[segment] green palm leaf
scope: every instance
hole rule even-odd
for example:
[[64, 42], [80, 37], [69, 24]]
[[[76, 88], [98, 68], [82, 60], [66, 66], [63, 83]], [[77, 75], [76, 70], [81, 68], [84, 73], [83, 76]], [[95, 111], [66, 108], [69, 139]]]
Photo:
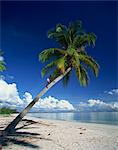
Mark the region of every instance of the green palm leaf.
[[91, 69], [92, 69], [92, 70], [96, 77], [97, 75], [98, 77], [99, 68], [100, 68], [97, 62], [91, 57], [87, 55], [84, 55], [80, 54], [79, 57], [79, 59], [83, 62]]
[[[0, 59], [0, 71], [2, 71], [6, 70], [5, 64], [4, 60]], [[2, 58], [3, 53], [4, 52], [0, 51], [0, 57]]]
[[[76, 74], [80, 83], [82, 86], [86, 86], [88, 84], [89, 80], [87, 70], [89, 67], [97, 77], [99, 70], [99, 66], [97, 62], [91, 57], [87, 54], [86, 49], [87, 46], [95, 46], [96, 39], [96, 35], [93, 33], [86, 33], [82, 26], [82, 22], [80, 21], [75, 21], [75, 22], [68, 24], [70, 25], [66, 27], [66, 26], [61, 24], [57, 24], [55, 28], [54, 28], [48, 32], [48, 38], [54, 39], [60, 44], [60, 48], [52, 48], [46, 49], [40, 53], [39, 58], [42, 62], [49, 62], [42, 70], [42, 76], [47, 75], [45, 74], [51, 73], [51, 75], [53, 78], [54, 79], [58, 76], [62, 74], [69, 68], [75, 68]], [[68, 73], [63, 79], [63, 84], [66, 86], [70, 78], [70, 73]]]
[[61, 72], [59, 73], [64, 73], [67, 65], [66, 56], [65, 56], [63, 57], [62, 57], [54, 61], [53, 61], [45, 66], [42, 70], [41, 72], [42, 76], [42, 77], [46, 75], [47, 74], [48, 74], [55, 68], [56, 68]]
[[46, 49], [39, 54], [39, 60], [43, 62], [49, 61], [51, 58], [55, 56], [56, 58], [56, 56], [60, 56], [61, 54], [61, 56], [67, 53], [63, 50], [58, 48], [48, 48], [50, 49]]
[[71, 72], [70, 72], [65, 76], [63, 77], [62, 81], [64, 86], [66, 87], [68, 85], [69, 79], [70, 81]]
[[69, 43], [69, 38], [68, 31], [66, 27], [67, 26], [61, 25], [63, 24], [59, 24], [56, 26], [57, 27], [53, 29], [48, 31], [48, 38], [55, 39], [58, 43], [64, 47], [67, 47]]
[[79, 65], [79, 66], [75, 68], [76, 74], [81, 86], [85, 86], [88, 85], [89, 81], [88, 73], [87, 72], [85, 68], [81, 65]]
[[41, 74], [43, 78], [46, 74], [48, 74], [52, 69], [53, 71], [53, 69], [55, 66], [55, 61], [52, 61], [52, 62], [46, 65], [41, 71]]
[[85, 33], [81, 35], [77, 35], [74, 39], [73, 44], [74, 45], [76, 49], [77, 46], [77, 48], [81, 48], [83, 46], [87, 46], [88, 44], [88, 46], [92, 45], [95, 46], [96, 36], [96, 35], [92, 33], [88, 33], [88, 34]]
[[78, 21], [72, 22], [70, 23], [68, 27], [69, 33], [70, 31], [71, 36], [73, 36], [73, 37], [79, 33], [79, 34], [83, 32], [82, 23], [80, 20], [76, 20]]

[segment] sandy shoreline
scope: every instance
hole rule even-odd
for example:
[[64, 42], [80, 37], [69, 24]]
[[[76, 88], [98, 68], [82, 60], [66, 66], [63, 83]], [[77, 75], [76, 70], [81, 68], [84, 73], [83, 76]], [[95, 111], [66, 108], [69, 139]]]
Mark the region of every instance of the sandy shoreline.
[[[15, 135], [12, 135], [8, 137], [3, 141], [3, 145], [6, 145], [1, 148], [4, 150], [10, 150], [8, 149], [15, 150], [26, 150], [35, 150], [33, 149], [40, 150], [117, 150], [118, 148], [118, 126], [99, 124], [87, 123], [73, 122], [65, 121], [53, 120], [49, 120], [30, 117], [25, 117], [21, 123], [19, 124], [17, 128], [19, 128], [17, 131]], [[1, 117], [0, 115], [0, 130], [1, 130], [12, 120], [13, 120], [14, 116], [6, 117]]]

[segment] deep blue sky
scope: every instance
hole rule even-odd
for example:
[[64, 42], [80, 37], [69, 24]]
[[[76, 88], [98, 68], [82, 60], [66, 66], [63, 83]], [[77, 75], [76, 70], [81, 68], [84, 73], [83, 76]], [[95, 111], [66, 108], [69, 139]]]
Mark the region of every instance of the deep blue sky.
[[[99, 77], [97, 78], [90, 74], [90, 83], [88, 87], [80, 87], [79, 83], [76, 78], [75, 74], [72, 75], [70, 82], [67, 88], [64, 88], [61, 82], [54, 86], [45, 96], [51, 95], [59, 99], [68, 99], [71, 103], [76, 104], [80, 101], [84, 100], [88, 100], [90, 98], [101, 99], [105, 101], [115, 101], [117, 100], [116, 96], [111, 96], [103, 92], [108, 91], [112, 89], [117, 88], [117, 63], [116, 26], [117, 22], [116, 18], [117, 12], [117, 6], [116, 2], [52, 2], [32, 2], [34, 1], [26, 2], [16, 2], [2, 2], [1, 21], [2, 28], [1, 38], [2, 36], [1, 44], [1, 48], [4, 52], [5, 60], [7, 64], [7, 70], [3, 74], [5, 75], [8, 82], [16, 82], [21, 96], [22, 96], [25, 91], [31, 92], [34, 97], [45, 85], [45, 79], [42, 79], [40, 72], [43, 65], [38, 61], [38, 55], [43, 49], [56, 46], [54, 42], [47, 38], [47, 30], [53, 27], [58, 23], [61, 23], [67, 25], [70, 21], [81, 20], [85, 29], [89, 32], [93, 32], [97, 35], [97, 39], [95, 48], [88, 49], [88, 53], [97, 60], [101, 67]], [[14, 79], [10, 79], [10, 75], [14, 76]]]

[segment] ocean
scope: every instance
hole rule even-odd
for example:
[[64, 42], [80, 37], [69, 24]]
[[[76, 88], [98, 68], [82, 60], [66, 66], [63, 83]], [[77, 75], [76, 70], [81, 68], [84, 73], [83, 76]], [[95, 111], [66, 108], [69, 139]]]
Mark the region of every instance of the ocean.
[[118, 112], [62, 112], [64, 113], [60, 112], [56, 112], [58, 113], [53, 112], [49, 113], [45, 112], [47, 113], [42, 113], [43, 112], [39, 113], [28, 113], [27, 117], [28, 116], [39, 118], [58, 120], [74, 121], [83, 122], [90, 123], [94, 123], [105, 124], [118, 125]]

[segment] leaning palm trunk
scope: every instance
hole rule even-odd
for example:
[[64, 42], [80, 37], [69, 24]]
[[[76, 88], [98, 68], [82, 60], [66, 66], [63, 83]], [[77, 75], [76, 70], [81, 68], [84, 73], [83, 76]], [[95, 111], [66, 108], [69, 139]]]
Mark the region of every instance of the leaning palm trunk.
[[7, 135], [11, 133], [15, 132], [15, 128], [17, 125], [22, 119], [29, 111], [33, 106], [36, 102], [38, 102], [41, 97], [53, 86], [59, 81], [67, 74], [70, 72], [71, 68], [68, 68], [65, 72], [65, 73], [61, 75], [54, 80], [46, 87], [40, 92], [28, 106], [14, 119], [4, 130], [3, 133], [3, 135]]

